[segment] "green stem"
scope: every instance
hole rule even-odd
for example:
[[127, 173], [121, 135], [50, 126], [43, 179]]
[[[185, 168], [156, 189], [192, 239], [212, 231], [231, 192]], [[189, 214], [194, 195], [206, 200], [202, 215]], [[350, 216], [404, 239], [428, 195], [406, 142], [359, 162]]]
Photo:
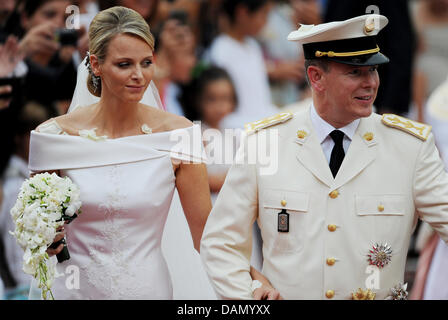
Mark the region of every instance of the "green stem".
[[54, 297], [52, 293], [51, 288], [48, 287], [47, 280], [48, 279], [47, 276], [45, 269], [46, 266], [44, 261], [39, 263], [39, 273], [40, 283], [42, 288], [45, 292], [49, 292], [52, 300], [54, 300]]

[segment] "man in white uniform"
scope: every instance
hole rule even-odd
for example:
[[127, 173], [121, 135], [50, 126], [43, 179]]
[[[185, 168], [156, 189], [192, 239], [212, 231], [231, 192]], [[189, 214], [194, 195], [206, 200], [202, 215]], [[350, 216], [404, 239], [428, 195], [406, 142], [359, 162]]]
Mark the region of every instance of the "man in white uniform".
[[[311, 26], [303, 25], [289, 35], [288, 39], [303, 44], [307, 74], [313, 94], [313, 105], [295, 114], [286, 113], [249, 124], [235, 163], [230, 171], [204, 230], [201, 247], [201, 254], [205, 267], [220, 298], [241, 299], [253, 299], [249, 262], [251, 243], [251, 225], [256, 219], [262, 232], [264, 263], [262, 272], [277, 291], [286, 299], [403, 299], [408, 295], [403, 280], [409, 240], [419, 217], [430, 224], [440, 235], [444, 241], [448, 242], [448, 178], [428, 126], [392, 114], [378, 115], [371, 112], [379, 84], [377, 66], [388, 62], [388, 58], [381, 54], [375, 40], [377, 34], [388, 22], [386, 17], [378, 15], [366, 15], [344, 21]], [[271, 160], [277, 161], [275, 173], [268, 172], [260, 161], [253, 161], [253, 152], [264, 145], [269, 147]], [[270, 139], [261, 139], [263, 135], [276, 137], [275, 143]]]

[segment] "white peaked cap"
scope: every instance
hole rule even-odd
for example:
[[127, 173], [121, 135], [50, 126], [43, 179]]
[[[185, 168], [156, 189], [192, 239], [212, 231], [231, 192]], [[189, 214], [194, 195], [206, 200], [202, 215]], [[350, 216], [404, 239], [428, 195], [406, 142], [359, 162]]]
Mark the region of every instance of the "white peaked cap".
[[370, 14], [352, 18], [344, 21], [340, 21], [325, 23], [317, 25], [300, 25], [298, 30], [293, 31], [289, 34], [287, 39], [291, 41], [297, 41], [303, 44], [315, 42], [320, 42], [356, 38], [370, 36], [374, 36], [378, 34], [380, 30], [387, 26], [388, 20], [385, 16], [376, 14]]

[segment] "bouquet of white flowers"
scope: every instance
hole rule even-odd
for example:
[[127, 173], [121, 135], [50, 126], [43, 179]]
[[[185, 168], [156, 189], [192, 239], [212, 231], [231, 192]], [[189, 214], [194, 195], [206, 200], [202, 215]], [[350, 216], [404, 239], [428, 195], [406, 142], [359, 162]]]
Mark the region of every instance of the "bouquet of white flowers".
[[[28, 179], [23, 183], [15, 205], [11, 210], [11, 215], [15, 225], [15, 231], [10, 233], [16, 237], [18, 243], [24, 251], [23, 262], [23, 268], [24, 272], [33, 276], [38, 280], [38, 285], [42, 290], [43, 299], [47, 299], [47, 292], [49, 291], [52, 299], [54, 299], [51, 288], [55, 272], [55, 266], [47, 264], [49, 257], [46, 251], [48, 247], [52, 244], [59, 227], [63, 226], [66, 221], [71, 222], [80, 212], [81, 205], [79, 188], [67, 177], [62, 178], [55, 174], [43, 173]], [[68, 251], [64, 240], [64, 250], [57, 255], [59, 262], [69, 259]]]

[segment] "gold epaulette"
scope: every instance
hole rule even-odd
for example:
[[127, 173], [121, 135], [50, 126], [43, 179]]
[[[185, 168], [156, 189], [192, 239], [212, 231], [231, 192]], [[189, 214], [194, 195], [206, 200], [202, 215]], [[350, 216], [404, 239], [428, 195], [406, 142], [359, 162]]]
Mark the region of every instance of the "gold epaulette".
[[289, 112], [283, 112], [285, 113], [280, 113], [260, 120], [245, 124], [245, 128], [246, 132], [248, 135], [256, 132], [260, 130], [277, 124], [282, 123], [287, 121], [293, 117], [293, 113]]
[[382, 123], [390, 127], [396, 128], [411, 134], [415, 136], [424, 141], [427, 139], [431, 131], [432, 126], [428, 125], [408, 119], [394, 114], [383, 114], [382, 119]]

